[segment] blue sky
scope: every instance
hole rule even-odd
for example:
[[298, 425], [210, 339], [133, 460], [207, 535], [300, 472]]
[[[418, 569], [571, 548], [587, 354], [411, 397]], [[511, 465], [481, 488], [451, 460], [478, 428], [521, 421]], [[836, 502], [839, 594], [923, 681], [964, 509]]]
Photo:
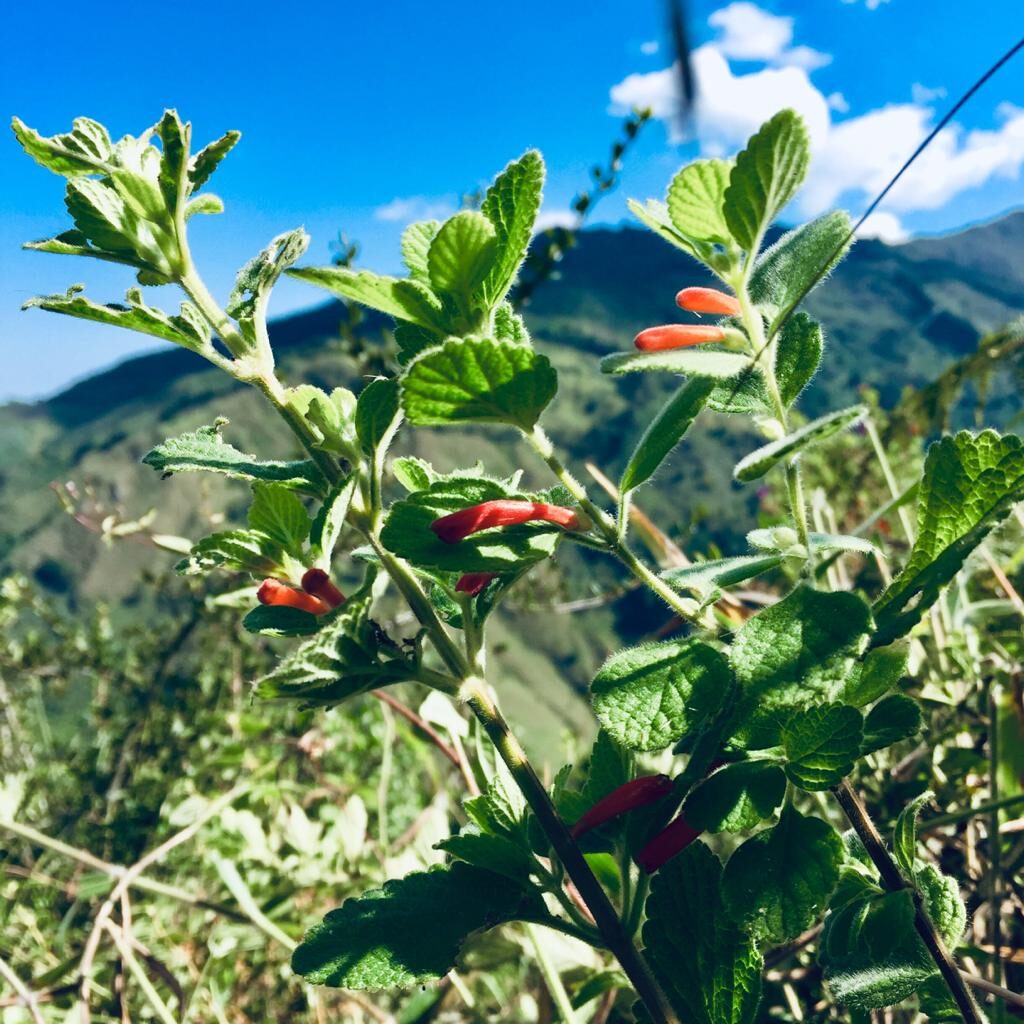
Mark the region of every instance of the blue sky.
[[[277, 233], [303, 223], [313, 236], [309, 261], [326, 262], [338, 229], [362, 243], [361, 264], [388, 272], [398, 269], [398, 236], [406, 220], [443, 214], [525, 148], [539, 146], [550, 166], [544, 218], [561, 220], [593, 163], [603, 158], [630, 103], [651, 104], [660, 117], [630, 155], [619, 192], [602, 202], [594, 222], [617, 223], [625, 218], [625, 197], [660, 195], [672, 171], [696, 153], [732, 152], [761, 120], [782, 106], [796, 106], [810, 122], [816, 166], [791, 211], [794, 218], [842, 204], [856, 214], [972, 79], [1024, 32], [1021, 0], [928, 0], [772, 0], [689, 3], [689, 22], [702, 101], [692, 138], [675, 139], [662, 3], [655, 0], [519, 0], [515, 5], [443, 0], [430, 4], [383, 0], [375, 5], [314, 1], [288, 5], [176, 3], [173, 17], [146, 15], [137, 3], [107, 2], [86, 17], [80, 4], [52, 2], [43, 10], [24, 4], [6, 14], [7, 38], [19, 40], [0, 67], [4, 111], [51, 135], [82, 114], [104, 121], [114, 134], [138, 133], [172, 105], [191, 121], [200, 144], [233, 127], [245, 136], [211, 183], [228, 206], [225, 215], [194, 220], [196, 257], [215, 294], [226, 296], [235, 270]], [[65, 230], [61, 180], [29, 161], [8, 135], [0, 141], [0, 343], [3, 347], [0, 399], [33, 399], [153, 344], [135, 334], [18, 308], [29, 297], [85, 281], [94, 300], [117, 301], [131, 282], [128, 272], [87, 261], [19, 251], [20, 242]], [[1021, 55], [978, 96], [884, 207], [871, 229], [889, 240], [955, 229], [1020, 206], [1024, 192], [1024, 62]], [[287, 312], [321, 300], [309, 287], [286, 281], [275, 296], [274, 313]], [[169, 289], [155, 289], [149, 301], [174, 307]]]

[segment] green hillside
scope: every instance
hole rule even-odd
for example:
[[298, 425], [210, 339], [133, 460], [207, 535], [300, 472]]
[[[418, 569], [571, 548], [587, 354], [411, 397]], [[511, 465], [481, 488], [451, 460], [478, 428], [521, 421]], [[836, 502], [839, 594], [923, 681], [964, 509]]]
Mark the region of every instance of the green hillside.
[[[36, 405], [13, 404], [0, 408], [0, 563], [79, 603], [108, 598], [133, 615], [155, 606], [154, 588], [140, 582], [154, 573], [169, 602], [177, 585], [167, 571], [174, 557], [141, 543], [106, 544], [63, 513], [48, 485], [58, 479], [92, 487], [102, 504], [134, 517], [159, 504], [158, 532], [195, 537], [211, 531], [207, 510], [220, 509], [225, 494], [241, 514], [246, 492], [231, 481], [186, 476], [163, 482], [139, 460], [159, 440], [227, 416], [227, 437], [243, 449], [282, 457], [294, 452], [282, 428], [264, 413], [260, 400], [188, 353], [172, 350], [130, 360]], [[1018, 317], [1024, 304], [1024, 270], [1012, 257], [1024, 244], [1024, 212], [947, 238], [922, 240], [895, 247], [876, 241], [860, 242], [840, 269], [806, 304], [824, 322], [830, 351], [824, 369], [801, 403], [808, 414], [851, 401], [860, 386], [871, 385], [891, 405], [905, 387], [930, 380], [955, 357], [973, 350], [980, 335]], [[538, 345], [558, 367], [562, 389], [545, 425], [579, 471], [589, 458], [614, 476], [670, 382], [646, 376], [614, 379], [599, 374], [597, 356], [628, 347], [637, 329], [680, 318], [672, 297], [682, 285], [703, 282], [691, 261], [650, 234], [632, 229], [587, 231], [524, 312]], [[508, 643], [497, 655], [499, 672], [522, 685], [511, 688], [510, 713], [533, 718], [533, 702], [549, 701], [572, 729], [584, 724], [573, 695], [560, 691], [554, 664], [580, 685], [617, 643], [656, 627], [664, 617], [650, 599], [637, 596], [587, 613], [585, 630], [552, 629], [550, 613], [525, 607], [504, 619]], [[707, 414], [641, 501], [659, 524], [693, 551], [728, 544], [755, 520], [756, 489], [731, 484], [729, 469], [745, 442], [733, 420]], [[285, 381], [358, 387], [359, 368], [337, 340], [343, 308], [333, 303], [275, 322], [272, 333]], [[482, 461], [495, 474], [536, 463], [503, 430], [422, 430], [399, 437], [398, 451], [422, 455], [442, 468]], [[616, 578], [607, 563], [580, 559], [572, 574], [574, 598], [611, 586]], [[995, 405], [997, 417], [1015, 411], [1016, 397], [1006, 389]], [[368, 346], [375, 345], [381, 322], [370, 317], [363, 325]], [[550, 482], [539, 472], [532, 473], [538, 485]]]

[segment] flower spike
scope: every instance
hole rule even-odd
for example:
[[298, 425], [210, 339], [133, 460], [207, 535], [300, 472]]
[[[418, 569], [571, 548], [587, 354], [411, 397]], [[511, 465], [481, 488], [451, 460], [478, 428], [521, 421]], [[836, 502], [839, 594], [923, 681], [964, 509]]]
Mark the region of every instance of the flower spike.
[[271, 578], [266, 578], [260, 586], [257, 593], [258, 600], [264, 605], [290, 607], [305, 611], [317, 616], [325, 614], [331, 610], [330, 606], [319, 598], [287, 585], [278, 580]]
[[676, 302], [679, 307], [690, 312], [732, 316], [739, 316], [741, 312], [740, 304], [736, 298], [726, 293], [716, 289], [701, 287], [688, 287], [679, 291], [676, 297]]
[[492, 528], [538, 521], [552, 522], [569, 530], [581, 529], [581, 522], [577, 513], [570, 509], [545, 503], [517, 500], [490, 500], [439, 518], [431, 523], [431, 530], [445, 543], [454, 544], [475, 533]]

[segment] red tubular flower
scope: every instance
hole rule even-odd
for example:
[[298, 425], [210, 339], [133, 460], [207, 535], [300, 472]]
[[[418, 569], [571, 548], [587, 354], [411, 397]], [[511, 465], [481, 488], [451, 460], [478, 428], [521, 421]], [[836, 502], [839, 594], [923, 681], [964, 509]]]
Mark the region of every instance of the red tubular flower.
[[318, 568], [309, 568], [302, 577], [301, 584], [304, 591], [321, 600], [331, 608], [336, 608], [345, 601], [345, 596], [332, 581], [326, 572]]
[[548, 521], [569, 529], [579, 529], [581, 524], [578, 515], [570, 509], [545, 503], [516, 500], [492, 500], [455, 512], [431, 522], [431, 530], [445, 543], [454, 544], [475, 533], [491, 528], [524, 523], [532, 521]]
[[638, 334], [634, 342], [636, 348], [642, 351], [661, 351], [687, 347], [704, 343], [724, 341], [727, 337], [726, 330], [720, 326], [672, 324], [648, 328]]
[[656, 802], [668, 796], [672, 790], [672, 781], [667, 775], [659, 774], [650, 776], [642, 776], [620, 786], [589, 808], [572, 827], [571, 832], [574, 839], [578, 839], [586, 833], [627, 812]]
[[494, 579], [500, 574], [485, 572], [463, 574], [457, 582], [455, 588], [457, 592], [465, 593], [471, 596], [478, 594]]
[[739, 316], [741, 312], [740, 304], [736, 298], [726, 293], [716, 289], [701, 287], [688, 287], [679, 291], [676, 297], [676, 302], [679, 307], [690, 312], [734, 316]]
[[329, 605], [315, 596], [296, 589], [272, 578], [268, 578], [263, 581], [258, 590], [257, 597], [261, 604], [276, 606], [281, 606], [297, 608], [315, 615], [322, 615], [331, 610]]
[[636, 862], [641, 869], [648, 874], [654, 873], [669, 860], [688, 846], [702, 834], [702, 830], [695, 829], [680, 815], [663, 830], [655, 835], [641, 850], [636, 857]]

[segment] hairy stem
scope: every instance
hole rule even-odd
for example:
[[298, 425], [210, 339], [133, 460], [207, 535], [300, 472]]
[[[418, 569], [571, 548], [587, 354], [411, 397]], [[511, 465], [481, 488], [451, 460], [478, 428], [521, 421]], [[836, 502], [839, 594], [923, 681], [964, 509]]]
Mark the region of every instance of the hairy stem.
[[953, 957], [924, 907], [920, 894], [907, 883], [890, 853], [863, 803], [848, 781], [844, 780], [832, 791], [879, 873], [884, 887], [890, 891], [912, 889], [915, 909], [915, 928], [944, 980], [966, 1024], [985, 1024], [985, 1020], [967, 986]]
[[463, 695], [512, 774], [558, 856], [594, 918], [605, 945], [615, 955], [655, 1024], [676, 1024], [677, 1018], [644, 959], [633, 943], [604, 891], [553, 805], [544, 787], [506, 721], [489, 694], [486, 681], [470, 677], [463, 686]]
[[616, 522], [605, 512], [590, 500], [584, 487], [565, 466], [558, 457], [550, 439], [539, 425], [530, 433], [523, 433], [526, 439], [534, 450], [548, 466], [554, 475], [571, 494], [591, 519], [605, 540], [608, 550], [622, 562], [632, 575], [652, 591], [686, 622], [696, 622], [698, 617], [698, 607], [697, 603], [680, 595], [639, 559], [625, 541]]

